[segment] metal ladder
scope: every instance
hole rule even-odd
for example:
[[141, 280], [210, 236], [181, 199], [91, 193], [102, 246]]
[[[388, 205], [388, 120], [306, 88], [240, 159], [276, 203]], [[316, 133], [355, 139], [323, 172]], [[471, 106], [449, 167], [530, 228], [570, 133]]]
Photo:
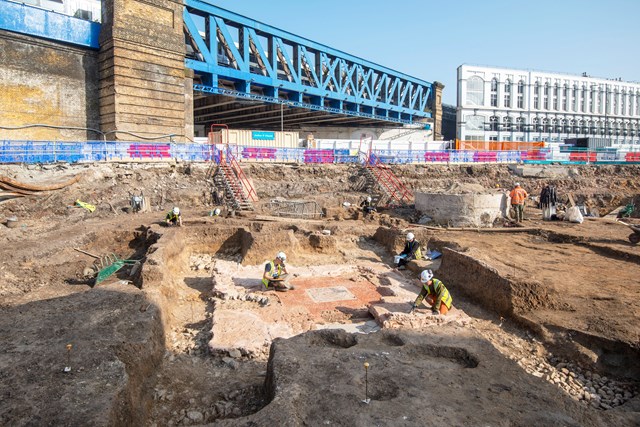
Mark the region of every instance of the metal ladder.
[[251, 183], [244, 173], [228, 145], [226, 145], [220, 156], [220, 161], [214, 174], [213, 180], [216, 187], [224, 189], [225, 197], [225, 204], [235, 210], [254, 210], [253, 202], [258, 200], [257, 195]]
[[367, 181], [367, 184], [372, 186], [375, 185], [382, 191], [383, 195], [378, 202], [378, 204], [390, 206], [399, 206], [409, 204], [412, 199], [412, 194], [396, 176], [389, 167], [380, 162], [378, 158], [375, 154], [370, 152], [365, 164], [363, 172]]

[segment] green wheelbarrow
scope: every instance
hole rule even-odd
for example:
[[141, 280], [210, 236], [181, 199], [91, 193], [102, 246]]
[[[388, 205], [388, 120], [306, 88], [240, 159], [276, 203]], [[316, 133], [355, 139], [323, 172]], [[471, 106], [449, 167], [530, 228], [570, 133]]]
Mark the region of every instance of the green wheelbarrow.
[[107, 279], [126, 266], [131, 266], [131, 270], [129, 274], [132, 278], [138, 272], [141, 266], [140, 260], [121, 259], [116, 254], [112, 253], [100, 256], [95, 255], [79, 249], [74, 247], [74, 249], [92, 257], [95, 259], [93, 265], [85, 269], [84, 274], [87, 277], [91, 277], [95, 276], [94, 286], [99, 284]]

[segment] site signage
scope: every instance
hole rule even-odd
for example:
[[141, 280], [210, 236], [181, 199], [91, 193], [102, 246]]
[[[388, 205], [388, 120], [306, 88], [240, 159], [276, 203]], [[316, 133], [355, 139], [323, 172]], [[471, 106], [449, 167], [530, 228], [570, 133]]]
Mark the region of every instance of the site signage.
[[275, 132], [261, 131], [252, 131], [252, 139], [255, 140], [275, 140]]

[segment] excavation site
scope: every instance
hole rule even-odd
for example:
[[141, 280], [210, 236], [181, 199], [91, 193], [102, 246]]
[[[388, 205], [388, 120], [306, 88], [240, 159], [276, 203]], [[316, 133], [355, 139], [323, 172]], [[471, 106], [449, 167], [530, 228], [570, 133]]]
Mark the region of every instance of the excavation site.
[[[567, 426], [640, 425], [640, 246], [634, 236], [640, 224], [640, 166], [394, 165], [389, 167], [408, 192], [396, 201], [360, 164], [326, 165], [257, 162], [241, 165], [254, 192], [236, 200], [224, 168], [213, 163], [162, 162], [25, 165], [0, 165], [1, 258], [0, 265], [0, 425], [277, 426], [465, 425], [506, 426], [558, 425]], [[447, 288], [453, 301], [446, 314], [434, 314], [427, 300], [414, 308], [426, 269]], [[528, 192], [523, 221], [515, 222], [507, 198], [516, 181]], [[397, 267], [409, 233], [420, 246], [422, 257]], [[554, 186], [558, 198], [552, 218], [537, 204], [544, 187]], [[265, 265], [274, 270], [286, 265], [286, 289], [274, 281], [265, 287]], [[182, 226], [166, 223], [178, 207]], [[581, 222], [566, 220], [579, 210]]]

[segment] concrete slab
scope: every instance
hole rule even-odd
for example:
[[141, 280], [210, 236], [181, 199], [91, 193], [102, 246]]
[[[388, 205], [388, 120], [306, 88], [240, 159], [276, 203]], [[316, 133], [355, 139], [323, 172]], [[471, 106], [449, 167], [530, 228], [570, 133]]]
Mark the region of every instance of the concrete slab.
[[306, 289], [306, 292], [312, 300], [316, 303], [333, 302], [349, 300], [353, 300], [357, 298], [344, 286], [337, 286], [335, 287]]

